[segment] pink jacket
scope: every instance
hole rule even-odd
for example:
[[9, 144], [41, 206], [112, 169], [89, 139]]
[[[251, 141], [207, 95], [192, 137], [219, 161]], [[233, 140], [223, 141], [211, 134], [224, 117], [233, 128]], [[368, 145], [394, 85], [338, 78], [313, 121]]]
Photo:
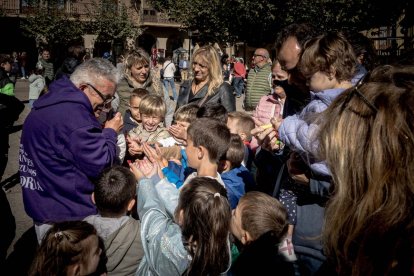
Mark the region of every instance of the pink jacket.
[[270, 119], [274, 117], [278, 117], [282, 115], [281, 113], [283, 106], [273, 94], [270, 95], [262, 96], [253, 114], [253, 117], [258, 120], [266, 124], [270, 123]]

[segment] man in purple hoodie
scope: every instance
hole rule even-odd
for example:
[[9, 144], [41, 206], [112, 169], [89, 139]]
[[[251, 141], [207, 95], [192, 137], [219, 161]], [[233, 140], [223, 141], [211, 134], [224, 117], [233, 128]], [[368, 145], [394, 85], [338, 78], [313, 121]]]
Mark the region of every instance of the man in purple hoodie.
[[19, 155], [19, 168], [25, 209], [27, 213], [34, 221], [37, 237], [39, 242], [52, 223], [71, 220], [80, 220], [86, 217], [98, 213], [91, 199], [91, 195], [94, 189], [93, 181], [101, 172], [105, 168], [112, 165], [117, 157], [116, 151], [117, 133], [121, 130], [123, 123], [120, 113], [116, 114], [113, 119], [106, 121], [103, 127], [97, 119], [105, 105], [109, 105], [113, 99], [119, 77], [117, 69], [107, 60], [99, 59], [91, 59], [78, 66], [69, 79], [65, 76], [50, 84], [48, 93], [36, 101], [31, 112], [27, 117], [23, 127]]

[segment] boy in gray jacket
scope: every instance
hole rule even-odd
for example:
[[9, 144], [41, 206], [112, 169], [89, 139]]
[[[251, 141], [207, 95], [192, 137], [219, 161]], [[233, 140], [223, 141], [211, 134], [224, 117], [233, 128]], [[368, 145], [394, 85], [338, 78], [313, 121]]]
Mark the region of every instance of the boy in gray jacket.
[[108, 275], [134, 275], [140, 263], [144, 253], [140, 236], [140, 222], [127, 215], [131, 210], [135, 204], [136, 182], [134, 175], [126, 167], [118, 166], [114, 166], [103, 171], [101, 176], [95, 185], [95, 189], [92, 198], [100, 214], [90, 216], [84, 219], [91, 224], [94, 225], [99, 235], [104, 241], [107, 259], [107, 269]]

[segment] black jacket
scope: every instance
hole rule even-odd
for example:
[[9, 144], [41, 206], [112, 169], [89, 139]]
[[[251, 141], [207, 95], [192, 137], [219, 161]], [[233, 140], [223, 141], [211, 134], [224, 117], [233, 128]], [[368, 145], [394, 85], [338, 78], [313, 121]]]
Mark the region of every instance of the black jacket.
[[[221, 104], [225, 107], [228, 112], [232, 112], [236, 110], [236, 104], [232, 86], [226, 82], [223, 82], [214, 94], [210, 96], [206, 99], [202, 105], [204, 105], [207, 103], [217, 103]], [[191, 103], [197, 104], [201, 102], [207, 93], [208, 89], [208, 85], [205, 85], [190, 101], [189, 98], [191, 91], [191, 79], [183, 83], [180, 87], [177, 103], [176, 109], [184, 105]]]
[[287, 276], [293, 276], [294, 272], [293, 263], [287, 262], [283, 256], [279, 254], [278, 241], [272, 232], [267, 232], [254, 241], [245, 246], [241, 253], [231, 267], [231, 275], [235, 276], [248, 275], [274, 276], [278, 275]]

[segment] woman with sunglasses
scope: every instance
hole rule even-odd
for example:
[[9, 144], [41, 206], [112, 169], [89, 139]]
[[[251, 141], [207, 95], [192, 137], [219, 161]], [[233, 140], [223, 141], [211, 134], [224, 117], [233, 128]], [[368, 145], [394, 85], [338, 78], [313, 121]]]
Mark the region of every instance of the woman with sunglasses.
[[220, 59], [217, 52], [213, 47], [208, 45], [201, 47], [194, 53], [193, 57], [192, 68], [193, 78], [186, 81], [181, 85], [176, 107], [177, 109], [182, 106], [189, 103], [193, 103], [199, 106], [209, 103], [217, 103], [223, 105], [229, 113], [236, 110], [235, 99], [231, 85], [223, 81], [223, 78]]
[[325, 252], [336, 274], [343, 275], [413, 275], [414, 271], [414, 111], [414, 65], [402, 67], [386, 65], [377, 68], [357, 86], [346, 91], [337, 98], [324, 113], [318, 137], [321, 150], [321, 157], [328, 163], [333, 179], [333, 193], [326, 209], [324, 234]]

